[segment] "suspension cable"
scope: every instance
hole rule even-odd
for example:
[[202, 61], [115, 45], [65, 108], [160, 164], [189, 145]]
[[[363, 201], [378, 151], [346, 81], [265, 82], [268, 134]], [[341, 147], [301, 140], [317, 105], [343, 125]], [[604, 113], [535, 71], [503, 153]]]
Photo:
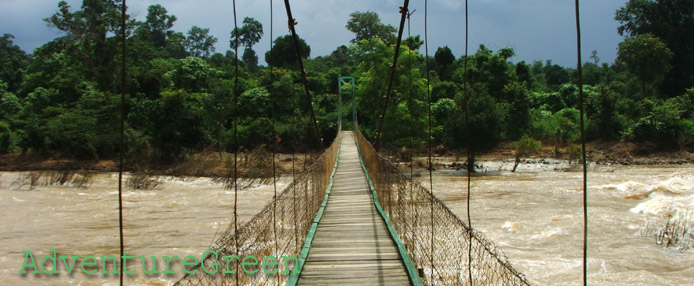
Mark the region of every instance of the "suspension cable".
[[120, 271], [119, 278], [120, 286], [124, 286], [124, 270], [123, 257], [125, 256], [124, 247], [123, 211], [122, 182], [123, 177], [125, 138], [125, 121], [126, 113], [125, 108], [126, 86], [126, 63], [127, 49], [126, 40], [127, 36], [126, 17], [127, 6], [126, 5], [126, 0], [123, 0], [121, 9], [122, 25], [121, 46], [122, 50], [121, 69], [121, 84], [120, 121], [119, 174], [118, 178], [119, 214], [119, 228], [120, 250], [121, 255], [120, 262]]
[[[412, 151], [414, 144], [413, 139], [414, 129], [415, 131], [414, 122], [414, 102], [413, 98], [412, 75], [412, 51], [410, 45], [407, 45], [409, 53], [408, 58], [408, 83], [410, 118], [410, 136], [408, 152], [410, 167], [410, 199], [412, 199], [412, 195], [414, 191], [414, 172], [413, 151]], [[410, 25], [410, 20], [411, 16], [416, 10], [407, 13], [407, 31], [408, 39], [411, 40]], [[408, 233], [407, 228], [409, 224], [405, 223], [405, 229], [406, 227], [405, 233]], [[414, 250], [412, 253], [414, 254]]]
[[425, 57], [427, 84], [427, 99], [428, 121], [428, 134], [427, 138], [428, 152], [429, 185], [431, 196], [431, 210], [430, 214], [431, 224], [431, 252], [430, 261], [432, 269], [431, 270], [431, 285], [433, 285], [435, 268], [434, 261], [434, 228], [434, 200], [433, 177], [432, 152], [432, 143], [431, 139], [432, 135], [431, 120], [431, 103], [430, 80], [430, 74], [428, 42], [428, 1], [425, 0], [424, 5], [425, 9], [424, 16]]
[[465, 0], [465, 46], [464, 69], [464, 76], [463, 81], [464, 95], [465, 117], [465, 127], [466, 137], [465, 135], [467, 158], [467, 173], [466, 171], [467, 179], [467, 218], [469, 231], [468, 256], [468, 276], [470, 285], [473, 285], [472, 272], [472, 236], [471, 213], [470, 207], [471, 195], [471, 171], [474, 167], [474, 163], [471, 167], [471, 141], [469, 123], [469, 107], [468, 78], [468, 51], [469, 27], [468, 0]]
[[583, 241], [583, 262], [582, 260], [583, 268], [583, 285], [587, 285], [587, 261], [588, 239], [588, 217], [587, 194], [587, 177], [586, 144], [584, 132], [584, 108], [583, 85], [582, 64], [581, 41], [580, 9], [579, 4], [579, 0], [575, 0], [576, 27], [577, 33], [577, 70], [578, 76], [579, 98], [580, 127], [583, 176], [583, 212], [584, 218]]
[[307, 76], [306, 71], [303, 64], [303, 60], [301, 56], [300, 47], [297, 34], [295, 30], [295, 26], [299, 23], [293, 18], [290, 5], [289, 0], [284, 0], [285, 5], [288, 18], [288, 23], [289, 29], [291, 33], [300, 71], [302, 82], [304, 87], [305, 93], [306, 98], [309, 109], [310, 117], [312, 121], [316, 139], [318, 143], [318, 148], [322, 147], [322, 139], [318, 127], [313, 107], [312, 99], [309, 88], [307, 82]]
[[[233, 176], [234, 198], [234, 235], [236, 256], [240, 255], [239, 254], [238, 227], [238, 159], [238, 102], [238, 87], [239, 67], [238, 50], [239, 36], [237, 23], [236, 0], [233, 0], [233, 11], [234, 23], [235, 37], [237, 45], [234, 45], [235, 53], [235, 65], [234, 88], [233, 113], [234, 129], [233, 133], [234, 151]], [[239, 262], [234, 265], [236, 269], [235, 274], [235, 285], [239, 286]]]
[[393, 63], [390, 68], [391, 71], [385, 96], [384, 97], [384, 105], [382, 113], [380, 117], [380, 122], [377, 130], [375, 142], [375, 148], [378, 153], [380, 146], [379, 141], [381, 134], [385, 118], [391, 92], [393, 84], [396, 71], [397, 61], [398, 60], [405, 20], [408, 14], [409, 0], [404, 0], [404, 4], [400, 8], [401, 17], [396, 44], [394, 55]]
[[[275, 102], [273, 101], [271, 109], [272, 110], [271, 119], [272, 138], [270, 138], [272, 146], [272, 165], [273, 187], [274, 194], [273, 195], [273, 235], [275, 250], [275, 257], [280, 257], [279, 252], [279, 247], [277, 237], [277, 222], [276, 218], [277, 214], [276, 212], [277, 204], [277, 186], [276, 159], [277, 147], [279, 136], [275, 137], [276, 133], [276, 129], [275, 126], [277, 118], [276, 117]], [[270, 49], [269, 51], [271, 59], [273, 52], [273, 19], [274, 15], [273, 10], [273, 0], [270, 0]], [[272, 62], [271, 60], [268, 64], [270, 71], [270, 83], [274, 83], [274, 74]], [[276, 271], [277, 277], [276, 281], [278, 286], [280, 283], [280, 272]], [[269, 94], [271, 99], [273, 94], [270, 88]]]

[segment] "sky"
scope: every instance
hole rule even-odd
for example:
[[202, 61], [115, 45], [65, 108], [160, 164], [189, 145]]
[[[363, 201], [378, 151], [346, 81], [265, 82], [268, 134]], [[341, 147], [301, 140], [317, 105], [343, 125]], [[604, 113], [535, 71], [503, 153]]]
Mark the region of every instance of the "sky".
[[[576, 66], [576, 38], [574, 0], [469, 0], [469, 53], [474, 53], [481, 43], [494, 51], [506, 47], [512, 47], [517, 55], [510, 60], [515, 62], [524, 61], [529, 62], [551, 60], [556, 64], [567, 67]], [[348, 45], [354, 34], [348, 31], [345, 27], [351, 13], [357, 11], [372, 11], [379, 14], [383, 23], [398, 27], [400, 18], [399, 9], [404, 1], [388, 0], [290, 0], [294, 18], [300, 23], [296, 27], [297, 32], [311, 47], [311, 57], [328, 55], [340, 45]], [[230, 33], [234, 26], [232, 0], [128, 0], [129, 13], [139, 20], [145, 20], [148, 5], [160, 4], [178, 18], [173, 29], [185, 33], [194, 25], [210, 29], [210, 33], [218, 38], [215, 51], [223, 53], [229, 49]], [[30, 54], [35, 48], [61, 35], [60, 31], [47, 25], [43, 20], [58, 11], [58, 0], [0, 0], [0, 34], [8, 33], [15, 36], [14, 42]], [[615, 11], [626, 4], [627, 0], [581, 0], [581, 9], [583, 62], [588, 61], [592, 51], [596, 50], [601, 62], [612, 63], [616, 57], [618, 44], [623, 39], [617, 32], [618, 22], [614, 20]], [[457, 58], [463, 55], [465, 47], [465, 0], [429, 0], [427, 25], [429, 54], [433, 56], [438, 47], [448, 46]], [[260, 62], [264, 64], [264, 54], [270, 47], [270, 5], [272, 1], [274, 13], [273, 38], [288, 34], [287, 16], [283, 1], [278, 0], [237, 0], [238, 25], [246, 16], [255, 18], [263, 24], [265, 34], [260, 42], [253, 47], [259, 56]], [[424, 36], [425, 11], [424, 0], [412, 0], [410, 4], [410, 11], [416, 10], [411, 18], [411, 34]], [[67, 0], [73, 11], [80, 8], [82, 0]], [[426, 52], [423, 45], [420, 52]]]

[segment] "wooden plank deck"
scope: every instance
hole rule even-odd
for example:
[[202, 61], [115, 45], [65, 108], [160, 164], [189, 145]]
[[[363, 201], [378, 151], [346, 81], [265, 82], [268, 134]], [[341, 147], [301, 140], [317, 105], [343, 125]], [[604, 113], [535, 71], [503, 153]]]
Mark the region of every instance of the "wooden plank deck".
[[398, 253], [397, 248], [373, 203], [373, 199], [364, 173], [361, 167], [355, 142], [351, 132], [345, 131], [343, 135], [340, 157], [328, 203], [313, 240], [310, 251], [298, 282], [299, 285], [409, 285], [410, 283], [405, 267]]

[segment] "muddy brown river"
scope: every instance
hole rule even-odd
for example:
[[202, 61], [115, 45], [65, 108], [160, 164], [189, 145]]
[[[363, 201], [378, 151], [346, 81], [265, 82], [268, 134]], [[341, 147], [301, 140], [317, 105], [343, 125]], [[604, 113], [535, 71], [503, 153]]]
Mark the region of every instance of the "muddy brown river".
[[[652, 237], [640, 234], [649, 222], [661, 221], [670, 213], [690, 222], [694, 211], [694, 166], [601, 166], [591, 168], [589, 183], [589, 283], [595, 285], [692, 285], [694, 280], [694, 249], [685, 250], [657, 245]], [[482, 173], [473, 177], [471, 208], [473, 227], [483, 232], [505, 252], [512, 264], [535, 285], [579, 285], [581, 281], [582, 237], [582, 215], [581, 172], [554, 171], [560, 164], [522, 164], [517, 173], [509, 173], [511, 163], [486, 163]], [[31, 251], [37, 260], [51, 253], [48, 249], [55, 248], [59, 255], [84, 257], [90, 255], [98, 256], [117, 255], [119, 250], [117, 196], [117, 173], [98, 173], [86, 189], [67, 186], [40, 186], [32, 190], [16, 183], [24, 173], [0, 172], [0, 285], [118, 285], [118, 274], [84, 274], [81, 269], [68, 276], [63, 268], [60, 274], [18, 274], [27, 256], [21, 251]], [[141, 191], [126, 189], [124, 196], [124, 219], [126, 254], [136, 256], [200, 256], [208, 248], [217, 232], [222, 232], [229, 224], [233, 215], [233, 192], [207, 178], [163, 178], [163, 184], [153, 190]], [[461, 171], [439, 170], [434, 173], [434, 193], [445, 201], [455, 213], [465, 220], [466, 209], [465, 180]], [[247, 221], [273, 198], [272, 185], [254, 185], [239, 193], [239, 213], [241, 221]], [[175, 274], [140, 275], [126, 275], [128, 285], [170, 285], [183, 275], [179, 265]], [[289, 178], [281, 178], [278, 186], [280, 190], [289, 183]], [[429, 181], [424, 172], [418, 180]]]

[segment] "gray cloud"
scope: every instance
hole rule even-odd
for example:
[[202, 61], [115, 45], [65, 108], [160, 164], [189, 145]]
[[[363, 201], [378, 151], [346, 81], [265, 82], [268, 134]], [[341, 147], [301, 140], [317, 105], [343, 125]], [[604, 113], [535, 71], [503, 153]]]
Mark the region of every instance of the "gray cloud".
[[[528, 62], [551, 59], [557, 64], [574, 67], [576, 60], [573, 0], [470, 0], [470, 52], [474, 53], [481, 43], [494, 50], [508, 46], [516, 50], [514, 61], [524, 60]], [[397, 27], [399, 20], [398, 7], [403, 2], [394, 0], [381, 1], [291, 0], [293, 13], [299, 24], [296, 28], [298, 33], [312, 48], [312, 57], [328, 54], [340, 45], [347, 45], [353, 36], [345, 27], [351, 13], [355, 11], [373, 11], [379, 14], [383, 22]], [[233, 24], [233, 13], [231, 0], [202, 0], [198, 1], [176, 0], [129, 0], [129, 12], [136, 18], [143, 21], [148, 5], [160, 4], [178, 18], [174, 29], [184, 33], [194, 25], [209, 28], [212, 34], [218, 38], [217, 52], [223, 52], [229, 49], [229, 39]], [[56, 29], [48, 27], [41, 19], [49, 16], [57, 11], [57, 0], [0, 0], [0, 33], [10, 33], [16, 37], [15, 42], [28, 52], [61, 34]], [[591, 51], [596, 49], [603, 62], [612, 62], [616, 56], [617, 45], [622, 40], [616, 31], [618, 24], [613, 18], [616, 10], [628, 1], [582, 0], [583, 45], [584, 61], [588, 60]], [[437, 47], [448, 45], [457, 57], [464, 53], [464, 0], [431, 0], [429, 4], [428, 34], [430, 55], [434, 53]], [[265, 51], [269, 50], [270, 18], [270, 1], [241, 0], [237, 2], [238, 24], [247, 16], [254, 17], [263, 23], [266, 35], [254, 48], [263, 62]], [[274, 38], [288, 33], [286, 14], [283, 1], [274, 0]], [[410, 1], [410, 11], [417, 9], [411, 21], [413, 35], [424, 33], [424, 1]], [[67, 0], [75, 10], [81, 6], [81, 0]]]

